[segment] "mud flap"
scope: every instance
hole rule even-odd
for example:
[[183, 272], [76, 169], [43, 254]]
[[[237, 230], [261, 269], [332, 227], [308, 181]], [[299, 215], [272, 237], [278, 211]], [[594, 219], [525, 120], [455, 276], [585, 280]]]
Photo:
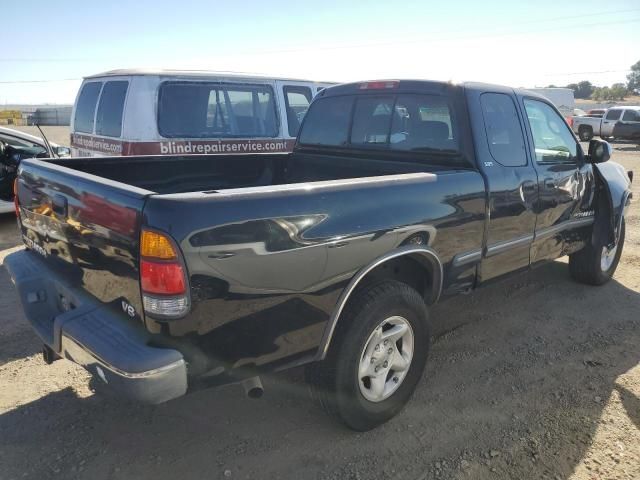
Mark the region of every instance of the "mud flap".
[[614, 162], [594, 163], [594, 173], [598, 183], [598, 193], [594, 228], [593, 232], [594, 240], [604, 240], [604, 244], [614, 245], [616, 243], [624, 214], [630, 202], [631, 196], [629, 176], [622, 166]]

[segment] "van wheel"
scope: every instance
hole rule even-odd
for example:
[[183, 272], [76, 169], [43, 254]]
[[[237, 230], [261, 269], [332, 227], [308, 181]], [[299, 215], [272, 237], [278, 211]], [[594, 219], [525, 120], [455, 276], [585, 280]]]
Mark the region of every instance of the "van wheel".
[[571, 276], [576, 280], [582, 283], [593, 285], [602, 285], [611, 279], [618, 265], [624, 244], [625, 236], [625, 222], [623, 217], [618, 240], [614, 246], [607, 245], [600, 241], [598, 245], [590, 244], [581, 250], [569, 256], [569, 267]]
[[593, 132], [591, 128], [587, 126], [581, 126], [578, 131], [579, 137], [581, 141], [588, 141], [592, 139], [593, 137]]
[[411, 396], [423, 372], [429, 350], [430, 334], [427, 308], [424, 301], [418, 292], [404, 283], [393, 281], [383, 281], [357, 293], [349, 302], [341, 318], [327, 357], [324, 361], [309, 365], [306, 369], [306, 378], [310, 385], [312, 395], [328, 413], [336, 416], [353, 430], [367, 431], [387, 421], [400, 412]]

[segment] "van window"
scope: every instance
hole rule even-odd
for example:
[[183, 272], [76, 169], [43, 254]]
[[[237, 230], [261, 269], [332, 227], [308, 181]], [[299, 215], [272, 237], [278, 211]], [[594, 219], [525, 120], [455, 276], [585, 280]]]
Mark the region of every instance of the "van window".
[[89, 82], [83, 86], [77, 102], [74, 120], [74, 130], [80, 132], [89, 133], [93, 133], [95, 111], [98, 98], [102, 86], [102, 82]]
[[513, 100], [507, 94], [491, 93], [483, 93], [480, 98], [484, 120], [485, 130], [491, 155], [495, 161], [504, 166], [525, 166], [527, 162], [524, 139], [516, 109]]
[[273, 91], [269, 85], [222, 85], [217, 83], [191, 82], [164, 82], [160, 87], [158, 107], [158, 128], [161, 135], [170, 138], [184, 137], [189, 138], [207, 138], [276, 137], [279, 133]]
[[307, 111], [312, 99], [311, 89], [309, 87], [291, 86], [284, 86], [283, 90], [285, 97], [286, 108], [288, 124], [288, 132], [290, 137], [296, 137], [298, 133], [300, 125]]
[[96, 118], [96, 134], [113, 137], [121, 137], [124, 104], [128, 86], [128, 81], [109, 81], [104, 84], [98, 107]]

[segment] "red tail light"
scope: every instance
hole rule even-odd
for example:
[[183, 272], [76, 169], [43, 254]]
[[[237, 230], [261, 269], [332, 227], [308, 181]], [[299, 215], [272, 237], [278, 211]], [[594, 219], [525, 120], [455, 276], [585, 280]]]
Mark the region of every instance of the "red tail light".
[[16, 216], [20, 215], [19, 201], [18, 194], [18, 181], [17, 177], [14, 181], [13, 185], [14, 203], [15, 210]]
[[167, 295], [173, 295], [184, 294], [186, 291], [183, 268], [180, 264], [172, 262], [151, 262], [143, 259], [141, 262], [141, 286], [143, 291], [147, 293]]
[[573, 117], [567, 117], [566, 119], [570, 127], [573, 127]]
[[140, 240], [140, 282], [145, 312], [156, 317], [181, 317], [189, 311], [189, 303], [188, 286], [186, 272], [181, 261], [179, 252], [173, 241], [168, 235], [143, 229]]

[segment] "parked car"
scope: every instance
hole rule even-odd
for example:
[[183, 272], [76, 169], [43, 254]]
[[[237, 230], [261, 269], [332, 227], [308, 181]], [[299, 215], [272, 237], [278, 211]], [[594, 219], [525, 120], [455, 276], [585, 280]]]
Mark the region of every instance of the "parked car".
[[0, 213], [4, 213], [13, 212], [15, 207], [11, 199], [13, 186], [13, 182], [19, 161], [23, 158], [32, 157], [48, 157], [52, 155], [59, 157], [70, 156], [70, 149], [50, 142], [51, 147], [53, 151], [49, 152], [45, 142], [42, 138], [25, 133], [21, 131], [0, 126], [0, 149], [7, 158], [7, 161], [0, 166], [0, 198], [9, 198], [9, 201], [4, 200], [0, 200]]
[[355, 430], [368, 430], [396, 415], [409, 399], [423, 373], [431, 336], [429, 309], [441, 298], [466, 292], [488, 282], [568, 254], [570, 274], [579, 282], [600, 286], [610, 279], [618, 265], [625, 238], [624, 216], [630, 202], [631, 175], [609, 160], [611, 149], [605, 141], [593, 140], [586, 154], [556, 108], [541, 95], [500, 86], [403, 80], [364, 82], [331, 87], [317, 95], [305, 117], [293, 153], [272, 154], [132, 156], [123, 165], [122, 158], [23, 160], [16, 185], [20, 230], [27, 250], [11, 253], [4, 261], [18, 290], [26, 316], [44, 344], [45, 360], [65, 358], [85, 366], [100, 382], [123, 395], [157, 404], [203, 387], [241, 381], [251, 396], [262, 392], [258, 375], [302, 365], [319, 403]]
[[85, 78], [78, 93], [73, 110], [71, 126], [71, 144], [73, 156], [235, 153], [282, 152], [291, 150], [302, 118], [314, 95], [323, 88], [332, 84], [284, 78], [273, 78], [201, 71], [151, 70], [115, 70]]
[[634, 106], [620, 106], [607, 109], [602, 117], [574, 117], [572, 124], [573, 131], [578, 134], [581, 141], [588, 141], [597, 135], [604, 139], [612, 139], [635, 140], [640, 141], [640, 107]]

